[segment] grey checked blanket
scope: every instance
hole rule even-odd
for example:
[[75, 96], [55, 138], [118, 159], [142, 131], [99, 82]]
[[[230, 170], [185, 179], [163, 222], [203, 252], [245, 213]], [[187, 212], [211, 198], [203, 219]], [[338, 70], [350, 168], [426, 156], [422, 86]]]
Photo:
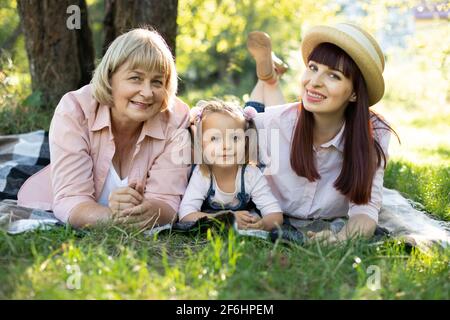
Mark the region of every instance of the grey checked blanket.
[[12, 135], [4, 136], [0, 136], [0, 200], [7, 199], [17, 199], [17, 194], [20, 188], [26, 179], [43, 168], [50, 163], [50, 158], [48, 138], [48, 133], [42, 130], [23, 134]]

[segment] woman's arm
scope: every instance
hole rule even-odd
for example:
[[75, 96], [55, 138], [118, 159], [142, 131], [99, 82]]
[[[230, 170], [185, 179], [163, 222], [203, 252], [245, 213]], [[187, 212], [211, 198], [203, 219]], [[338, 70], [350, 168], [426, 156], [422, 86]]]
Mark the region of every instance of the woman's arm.
[[364, 214], [356, 215], [351, 217], [347, 223], [343, 228], [337, 235], [337, 239], [342, 241], [343, 240], [349, 239], [360, 236], [366, 238], [372, 237], [375, 231], [377, 224], [373, 219], [368, 216]]
[[280, 227], [283, 223], [283, 216], [282, 212], [274, 212], [276, 213], [271, 213], [264, 216], [263, 216], [262, 220], [263, 230], [269, 231], [275, 228]]
[[80, 228], [91, 227], [97, 225], [98, 223], [110, 221], [112, 217], [112, 211], [108, 208], [101, 205], [93, 201], [88, 201], [79, 204], [74, 207], [68, 219], [69, 224], [76, 228]]
[[375, 231], [377, 224], [374, 220], [365, 214], [361, 214], [352, 216], [342, 230], [336, 234], [329, 230], [317, 232], [308, 231], [307, 235], [311, 241], [315, 241], [314, 240], [326, 242], [331, 244], [348, 240], [353, 239], [357, 237], [362, 237], [367, 239], [372, 237]]
[[[94, 171], [93, 161], [90, 155], [90, 144], [89, 131], [86, 119], [79, 102], [73, 93], [69, 93], [64, 96], [59, 103], [52, 120], [49, 132], [49, 139], [51, 163], [51, 177], [53, 196], [53, 210], [56, 217], [64, 222], [69, 222], [74, 221], [77, 226], [88, 224], [93, 225], [97, 218], [102, 219], [106, 218], [106, 213], [100, 206], [95, 204], [93, 171]], [[85, 222], [80, 216], [81, 212], [87, 212], [89, 217]], [[69, 219], [72, 213], [77, 214], [75, 219]]]

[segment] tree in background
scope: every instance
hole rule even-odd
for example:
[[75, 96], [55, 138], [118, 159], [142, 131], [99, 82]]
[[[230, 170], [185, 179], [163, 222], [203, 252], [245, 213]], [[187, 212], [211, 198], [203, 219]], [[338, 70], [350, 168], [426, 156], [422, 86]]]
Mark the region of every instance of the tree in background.
[[178, 6], [178, 0], [105, 0], [105, 9], [104, 30], [105, 36], [103, 48], [104, 53], [108, 46], [116, 37], [132, 28], [143, 26], [151, 26], [161, 34], [171, 49], [174, 56], [176, 51], [177, 22]]
[[[51, 109], [55, 107], [61, 98], [66, 92], [71, 91], [89, 83], [94, 65], [94, 51], [91, 31], [88, 24], [88, 14], [85, 0], [18, 0], [18, 9], [25, 38], [26, 49], [29, 62], [33, 91], [41, 93], [42, 103]], [[68, 14], [66, 9], [71, 5], [77, 5], [80, 9], [81, 16], [79, 28], [69, 29], [67, 25]]]
[[[77, 89], [90, 82], [95, 67], [94, 62], [95, 54], [92, 33], [88, 21], [88, 10], [85, 0], [18, 0], [18, 10], [24, 35], [31, 76], [33, 93], [41, 93], [41, 103], [50, 109], [55, 108], [64, 93]], [[178, 0], [104, 0], [105, 11], [103, 31], [104, 35], [103, 52], [116, 37], [132, 28], [143, 26], [150, 26], [160, 32], [175, 55], [175, 47], [177, 31], [177, 18]], [[73, 4], [80, 9], [80, 22], [78, 27], [70, 28], [67, 22], [75, 12], [67, 9]]]

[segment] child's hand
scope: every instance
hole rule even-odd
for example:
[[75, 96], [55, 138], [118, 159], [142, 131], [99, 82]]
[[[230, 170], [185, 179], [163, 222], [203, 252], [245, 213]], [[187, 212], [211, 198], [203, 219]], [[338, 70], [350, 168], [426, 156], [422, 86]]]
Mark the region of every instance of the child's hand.
[[200, 219], [201, 218], [209, 216], [205, 213], [201, 212], [193, 212], [183, 217], [180, 221], [181, 222], [187, 222], [196, 221]]
[[256, 220], [255, 222], [247, 225], [247, 228], [250, 229], [255, 229], [264, 230], [264, 226], [263, 219], [259, 217], [255, 217], [254, 215], [254, 220]]
[[257, 218], [252, 215], [247, 211], [236, 211], [234, 213], [237, 225], [239, 229], [248, 229], [249, 227], [249, 225], [251, 225], [257, 222], [258, 220], [258, 218]]

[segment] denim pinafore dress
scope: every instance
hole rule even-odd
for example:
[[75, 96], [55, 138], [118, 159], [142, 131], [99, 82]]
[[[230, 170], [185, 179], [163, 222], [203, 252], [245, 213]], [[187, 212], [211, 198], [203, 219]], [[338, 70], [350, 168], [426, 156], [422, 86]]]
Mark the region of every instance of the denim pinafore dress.
[[256, 210], [259, 215], [259, 212], [251, 199], [250, 194], [246, 193], [245, 186], [245, 181], [244, 176], [247, 165], [243, 165], [241, 171], [241, 186], [240, 190], [235, 197], [239, 200], [239, 203], [235, 205], [225, 205], [221, 203], [215, 202], [213, 199], [215, 194], [215, 190], [213, 184], [213, 179], [211, 174], [210, 177], [210, 184], [208, 192], [206, 197], [203, 203], [201, 208], [201, 212], [209, 213], [213, 213], [219, 211], [225, 210], [236, 211], [246, 210], [248, 211], [252, 210]]

